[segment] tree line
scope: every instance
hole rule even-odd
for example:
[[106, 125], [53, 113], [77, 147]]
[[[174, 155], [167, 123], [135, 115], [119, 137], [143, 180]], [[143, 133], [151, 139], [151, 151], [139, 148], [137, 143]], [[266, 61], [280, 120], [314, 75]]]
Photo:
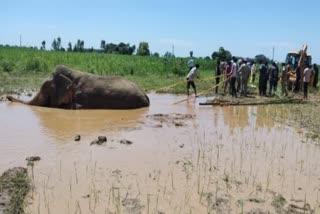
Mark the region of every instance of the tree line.
[[[230, 51], [226, 50], [222, 47], [220, 47], [218, 51], [214, 51], [211, 56], [213, 60], [217, 60], [226, 62], [231, 61], [232, 57], [232, 55]], [[266, 62], [271, 62], [271, 60], [263, 54], [259, 54], [252, 58], [246, 57], [245, 59], [249, 62], [253, 62], [260, 63], [268, 61]], [[244, 59], [244, 57], [239, 57], [238, 55], [237, 59]]]
[[[151, 54], [148, 42], [140, 42], [138, 48], [134, 45], [131, 46], [129, 43], [125, 43], [121, 42], [118, 44], [110, 43], [106, 43], [106, 41], [105, 40], [101, 40], [100, 47], [100, 49], [96, 49], [92, 47], [90, 48], [85, 48], [85, 44], [83, 40], [78, 39], [74, 44], [73, 46], [71, 42], [69, 42], [67, 48], [64, 48], [61, 44], [62, 42], [61, 37], [56, 37], [58, 38], [54, 38], [51, 44], [51, 50], [56, 51], [80, 52], [89, 52], [108, 53], [112, 54], [133, 55], [136, 50], [136, 55], [145, 56], [150, 56]], [[41, 44], [40, 50], [47, 50], [47, 45], [45, 40], [43, 40]], [[153, 55], [157, 56], [158, 54], [157, 53], [153, 54]]]
[[[100, 49], [96, 49], [92, 47], [90, 48], [85, 48], [85, 44], [84, 40], [78, 39], [73, 45], [70, 41], [65, 49], [62, 45], [62, 41], [61, 37], [56, 37], [58, 38], [54, 38], [51, 44], [51, 49], [47, 49], [47, 44], [45, 40], [42, 41], [40, 48], [40, 50], [45, 50], [75, 52], [92, 52], [113, 54], [130, 55], [149, 56], [160, 57], [159, 52], [151, 53], [148, 42], [143, 41], [139, 43], [138, 48], [134, 45], [130, 45], [129, 43], [120, 42], [119, 44], [110, 43], [106, 43], [106, 40], [101, 40]], [[233, 56], [231, 52], [227, 50], [222, 47], [215, 51], [211, 54], [211, 60], [227, 61], [231, 60]], [[259, 63], [265, 61], [272, 61], [263, 54], [258, 54], [253, 58], [245, 57], [250, 63], [254, 61]], [[176, 56], [172, 53], [168, 51], [162, 56], [165, 58], [173, 58]], [[190, 51], [189, 57], [193, 57], [193, 51]], [[210, 60], [209, 55], [204, 59]], [[238, 59], [243, 59], [244, 57], [235, 57]], [[36, 47], [29, 47], [33, 49], [39, 49]]]

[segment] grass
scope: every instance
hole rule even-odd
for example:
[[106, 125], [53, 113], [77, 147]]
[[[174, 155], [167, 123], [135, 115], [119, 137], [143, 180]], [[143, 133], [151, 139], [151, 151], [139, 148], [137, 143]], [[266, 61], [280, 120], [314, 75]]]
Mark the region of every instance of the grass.
[[[180, 65], [180, 58], [174, 58], [152, 57], [120, 55], [113, 54], [95, 53], [62, 52], [56, 51], [43, 51], [24, 48], [0, 47], [0, 95], [16, 91], [16, 89], [38, 89], [42, 83], [50, 74], [58, 64], [63, 64], [75, 69], [99, 75], [114, 75], [123, 76], [131, 80], [147, 91], [152, 91], [180, 82], [182, 83], [171, 88], [170, 87], [157, 92], [176, 93], [186, 93], [185, 78], [188, 72], [187, 63], [188, 58], [183, 58], [183, 63]], [[200, 64], [199, 75], [201, 79], [206, 79], [213, 76], [215, 72], [215, 61], [203, 58], [195, 58], [196, 63]], [[210, 88], [216, 83], [212, 79], [208, 81], [195, 82], [199, 93]], [[258, 71], [255, 84], [257, 87], [259, 76]], [[281, 88], [279, 83], [279, 90]]]
[[[0, 94], [6, 93], [18, 88], [31, 89], [39, 88], [41, 84], [50, 74], [58, 64], [63, 64], [82, 71], [100, 75], [114, 75], [123, 76], [133, 81], [143, 88], [148, 91], [156, 89], [173, 84], [180, 81], [184, 81], [188, 71], [187, 64], [187, 59], [183, 59], [183, 64], [180, 64], [180, 58], [166, 58], [120, 55], [96, 53], [79, 53], [69, 52], [43, 51], [20, 48], [12, 48], [0, 47]], [[200, 64], [200, 74], [201, 78], [212, 77], [215, 64], [213, 60], [197, 58], [195, 62]], [[170, 93], [185, 93], [185, 83], [166, 91]]]
[[7, 194], [8, 195], [10, 200], [6, 207], [5, 213], [12, 214], [17, 214], [15, 213], [23, 214], [24, 212], [24, 201], [27, 194], [31, 189], [31, 182], [29, 178], [27, 173], [27, 169], [21, 167], [17, 167], [17, 168], [10, 169], [3, 173], [3, 174], [0, 178], [0, 193], [5, 195]]

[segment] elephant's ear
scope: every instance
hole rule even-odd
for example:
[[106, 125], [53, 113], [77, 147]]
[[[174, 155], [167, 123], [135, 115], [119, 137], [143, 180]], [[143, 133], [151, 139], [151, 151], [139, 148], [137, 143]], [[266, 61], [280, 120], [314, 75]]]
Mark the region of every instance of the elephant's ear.
[[71, 79], [62, 74], [59, 74], [54, 76], [54, 82], [56, 89], [56, 96], [61, 97], [59, 96], [63, 96], [66, 92], [66, 91], [70, 89], [67, 87], [73, 84], [73, 83]]

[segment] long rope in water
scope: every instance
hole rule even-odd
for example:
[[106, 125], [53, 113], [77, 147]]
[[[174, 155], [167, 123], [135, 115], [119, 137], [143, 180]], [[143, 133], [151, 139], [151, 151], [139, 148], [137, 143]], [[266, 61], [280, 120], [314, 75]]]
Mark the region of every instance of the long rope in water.
[[[222, 84], [227, 80], [231, 78], [229, 76], [228, 78], [220, 83], [215, 85], [212, 87], [208, 89], [203, 91], [196, 96], [199, 96], [206, 93]], [[171, 104], [174, 105], [188, 100], [192, 98], [191, 96], [185, 99], [180, 100], [174, 103]]]

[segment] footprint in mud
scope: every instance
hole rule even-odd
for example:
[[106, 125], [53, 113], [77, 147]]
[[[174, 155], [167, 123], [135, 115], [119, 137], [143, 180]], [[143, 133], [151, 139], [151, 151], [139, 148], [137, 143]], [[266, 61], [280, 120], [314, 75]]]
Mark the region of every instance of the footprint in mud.
[[39, 161], [42, 159], [38, 156], [29, 156], [31, 157], [27, 157], [26, 160], [26, 161], [31, 162]]
[[127, 214], [141, 214], [143, 210], [144, 206], [145, 205], [141, 205], [141, 201], [139, 199], [135, 198], [126, 198], [122, 200], [122, 205], [124, 208], [124, 213]]
[[183, 127], [188, 125], [183, 121], [189, 120], [195, 118], [195, 115], [189, 114], [174, 113], [170, 114], [161, 114], [162, 113], [158, 114], [148, 115], [146, 117], [161, 123], [165, 123], [169, 125], [173, 125], [176, 127]]
[[81, 136], [79, 135], [77, 135], [74, 137], [74, 141], [80, 141], [81, 140]]
[[102, 145], [106, 143], [107, 141], [107, 137], [105, 136], [99, 136], [98, 139], [94, 140], [90, 143], [90, 147], [92, 145]]
[[129, 145], [133, 144], [133, 142], [129, 140], [125, 139], [121, 139], [120, 142], [120, 144]]

